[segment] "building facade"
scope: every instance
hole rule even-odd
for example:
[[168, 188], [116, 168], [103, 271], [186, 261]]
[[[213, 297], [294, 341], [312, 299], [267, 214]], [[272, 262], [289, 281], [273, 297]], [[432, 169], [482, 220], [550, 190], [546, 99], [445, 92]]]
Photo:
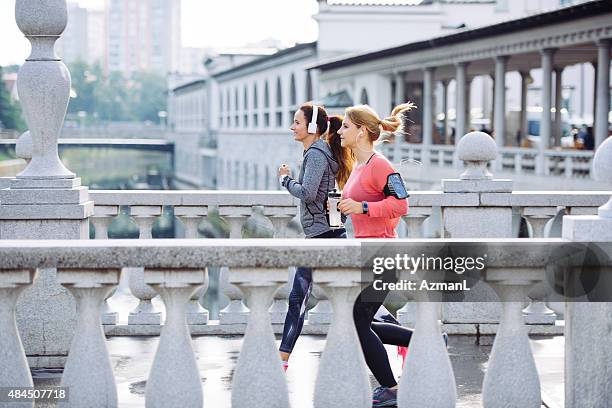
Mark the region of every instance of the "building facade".
[[[596, 92], [606, 95], [604, 76], [595, 75], [598, 69], [611, 69], [604, 61], [608, 24], [602, 14], [608, 15], [610, 6], [604, 1], [578, 2], [573, 6], [545, 0], [535, 8], [534, 2], [474, 1], [429, 1], [416, 5], [382, 5], [321, 1], [319, 14], [320, 36], [316, 43], [304, 44], [230, 68], [212, 69], [206, 85], [198, 91], [206, 93], [207, 107], [202, 113], [208, 125], [200, 130], [203, 137], [216, 140], [215, 171], [204, 178], [215, 179], [214, 189], [278, 189], [276, 171], [279, 164], [288, 163], [296, 173], [300, 166], [301, 148], [292, 139], [288, 129], [293, 112], [303, 101], [314, 100], [340, 112], [351, 104], [367, 103], [382, 115], [388, 114], [395, 104], [411, 99], [419, 108], [410, 116], [409, 141], [428, 144], [454, 144], [469, 129], [482, 129], [503, 134], [496, 138], [500, 147], [520, 145], [527, 137], [545, 139], [542, 149], [558, 146], [569, 124], [592, 125], [599, 114], [599, 141], [606, 130], [603, 102], [598, 109]], [[551, 61], [549, 52], [534, 41], [550, 42], [550, 48], [560, 50]], [[396, 22], [402, 27], [412, 24], [413, 34], [391, 29]], [[551, 112], [550, 122], [541, 120], [546, 109]], [[374, 51], [358, 50], [359, 46], [376, 46]], [[358, 37], [368, 33], [363, 42], [346, 40]], [[513, 45], [515, 38], [523, 38], [521, 45]], [[170, 121], [181, 122], [181, 112], [174, 110], [179, 117]], [[187, 99], [191, 90], [179, 96]], [[544, 172], [542, 162], [538, 170]]]

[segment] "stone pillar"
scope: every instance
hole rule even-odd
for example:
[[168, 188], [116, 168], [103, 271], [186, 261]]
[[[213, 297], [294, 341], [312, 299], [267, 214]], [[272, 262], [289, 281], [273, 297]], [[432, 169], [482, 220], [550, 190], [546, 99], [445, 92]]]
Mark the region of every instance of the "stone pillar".
[[548, 173], [546, 159], [544, 155], [549, 146], [550, 142], [552, 126], [551, 119], [552, 77], [553, 59], [555, 49], [541, 49], [542, 79], [542, 112], [540, 130], [540, 142], [538, 146], [538, 155], [536, 163], [536, 174], [543, 175]]
[[598, 52], [596, 90], [596, 101], [594, 125], [595, 145], [597, 149], [608, 136], [610, 101], [610, 51], [611, 39], [597, 41]]
[[443, 140], [446, 145], [450, 144], [450, 133], [448, 130], [448, 85], [449, 81], [446, 80], [441, 81], [442, 89], [442, 111], [444, 115], [443, 126]]
[[561, 146], [562, 128], [562, 120], [561, 116], [562, 102], [562, 79], [563, 67], [554, 69], [555, 77], [555, 104], [554, 125], [553, 138], [554, 136], [553, 146]]
[[[455, 138], [455, 146], [457, 146], [460, 140], [460, 136], [465, 134], [467, 130], [466, 104], [469, 104], [466, 100], [467, 90], [467, 62], [461, 62], [456, 65], [456, 115]], [[459, 167], [460, 163], [457, 156], [455, 148], [454, 162], [456, 167]]]
[[[495, 103], [494, 108], [495, 112], [494, 119], [494, 135], [496, 144], [498, 150], [504, 147], [506, 128], [506, 105], [505, 101], [506, 83], [505, 79], [507, 62], [509, 58], [508, 56], [497, 56], [495, 59], [495, 80], [494, 97]], [[501, 171], [502, 167], [502, 162], [501, 157], [493, 163], [496, 171]]]
[[406, 102], [405, 100], [405, 96], [404, 91], [405, 93], [404, 74], [402, 73], [396, 73], [395, 76], [395, 81], [396, 85], [395, 90], [395, 104], [397, 105]]
[[429, 67], [424, 70], [423, 91], [423, 112], [422, 135], [422, 160], [423, 164], [428, 165], [429, 163], [430, 148], [432, 143], [433, 131], [433, 104], [434, 82], [434, 68]]
[[[443, 238], [507, 238], [512, 236], [512, 206], [487, 206], [486, 201], [492, 202], [512, 192], [512, 179], [494, 179], [487, 169], [487, 163], [497, 157], [497, 146], [492, 137], [482, 132], [471, 132], [462, 137], [457, 148], [458, 158], [465, 163], [466, 170], [461, 174], [459, 179], [442, 179], [442, 188], [444, 195], [449, 197], [449, 202], [462, 200], [467, 206], [442, 207]], [[501, 306], [494, 301], [498, 298], [493, 289], [484, 282], [480, 282], [467, 292], [464, 303], [447, 302], [443, 303], [443, 320], [448, 323], [497, 323], [501, 312]], [[479, 300], [477, 302], [470, 301], [470, 298]], [[474, 202], [472, 206], [467, 205]]]
[[[89, 200], [88, 189], [82, 186], [80, 180], [61, 163], [58, 154], [58, 139], [68, 104], [71, 81], [69, 71], [52, 49], [67, 25], [67, 9], [65, 0], [51, 0], [40, 2], [17, 0], [15, 6], [16, 23], [32, 45], [32, 52], [20, 69], [17, 84], [18, 93], [32, 139], [31, 161], [25, 169], [10, 181], [9, 188], [0, 192], [0, 235], [4, 239], [87, 239], [89, 235], [89, 217], [93, 212], [93, 202]], [[26, 354], [38, 357], [29, 359], [31, 366], [63, 366], [76, 325], [75, 302], [67, 290], [58, 284], [55, 269], [40, 269], [35, 283], [23, 293], [17, 305], [16, 317]]]
[[520, 142], [528, 137], [528, 114], [527, 110], [528, 102], [528, 90], [529, 82], [531, 79], [529, 71], [525, 72], [520, 72], [521, 78], [521, 91], [520, 114], [520, 137], [522, 139], [517, 142], [520, 147]]
[[[612, 303], [599, 303], [567, 302], [565, 316], [565, 405], [570, 408], [608, 406], [612, 380], [612, 372], [609, 368], [609, 363], [612, 359], [612, 350], [609, 346], [610, 327], [612, 327]], [[562, 237], [575, 242], [612, 242], [612, 198], [598, 209], [598, 215], [570, 216], [563, 216]], [[599, 181], [605, 181], [612, 185], [612, 137], [608, 137], [597, 149], [593, 161], [594, 178]]]

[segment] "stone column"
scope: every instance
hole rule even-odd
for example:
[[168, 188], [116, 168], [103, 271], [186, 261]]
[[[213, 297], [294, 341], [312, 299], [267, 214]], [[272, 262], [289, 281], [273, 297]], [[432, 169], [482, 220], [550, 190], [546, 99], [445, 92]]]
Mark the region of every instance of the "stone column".
[[[612, 324], [612, 303], [599, 303], [567, 302], [565, 314], [565, 406], [571, 408], [604, 406], [608, 405], [612, 381], [612, 372], [609, 368], [609, 363], [612, 359], [612, 349], [609, 344], [610, 328]], [[598, 215], [563, 216], [562, 238], [577, 242], [612, 242], [612, 196], [609, 201], [598, 209]], [[593, 172], [595, 180], [608, 182], [612, 186], [612, 137], [608, 137], [597, 149], [593, 161]], [[608, 268], [607, 274], [612, 273]]]
[[561, 146], [562, 128], [562, 120], [561, 116], [562, 102], [562, 79], [563, 67], [554, 69], [555, 77], [555, 106], [553, 139], [553, 146]]
[[402, 73], [396, 73], [395, 76], [395, 81], [396, 85], [395, 90], [395, 104], [397, 105], [405, 102], [404, 85], [404, 74]]
[[448, 130], [448, 88], [449, 80], [441, 80], [442, 90], [442, 111], [444, 115], [443, 126], [443, 132], [442, 136], [445, 144], [450, 144], [450, 133]]
[[549, 147], [552, 130], [551, 115], [552, 81], [553, 57], [556, 50], [549, 48], [541, 50], [542, 78], [542, 112], [540, 130], [540, 142], [538, 146], [538, 155], [536, 163], [536, 174], [543, 175], [548, 173], [546, 160], [544, 153]]
[[[528, 114], [527, 110], [528, 102], [528, 90], [529, 82], [531, 79], [529, 71], [525, 72], [520, 72], [521, 78], [521, 90], [520, 113], [520, 129], [521, 141], [527, 138], [528, 134]], [[520, 147], [520, 140], [518, 143]]]
[[[459, 159], [464, 161], [466, 169], [458, 179], [442, 179], [442, 191], [451, 201], [458, 200], [465, 202], [467, 206], [442, 207], [442, 213], [444, 238], [507, 238], [512, 236], [512, 206], [486, 205], [502, 198], [512, 191], [512, 179], [493, 179], [493, 175], [487, 170], [487, 163], [497, 157], [497, 145], [491, 136], [482, 132], [470, 132], [461, 138], [457, 150]], [[473, 287], [471, 291], [466, 293], [465, 301], [461, 303], [447, 302], [443, 304], [443, 320], [449, 323], [497, 322], [502, 308], [495, 302], [497, 298], [492, 288], [482, 281]], [[469, 301], [477, 298], [479, 302]], [[474, 203], [471, 207], [467, 203]]]
[[[506, 105], [505, 101], [506, 83], [505, 79], [507, 62], [509, 58], [508, 56], [497, 56], [495, 59], [495, 80], [494, 97], [495, 101], [494, 130], [494, 136], [498, 151], [499, 150], [504, 147], [506, 130]], [[494, 167], [496, 171], [501, 171], [502, 167], [502, 161], [500, 156], [494, 163]]]
[[[466, 101], [467, 89], [467, 62], [461, 62], [456, 65], [456, 115], [455, 138], [455, 146], [457, 146], [461, 136], [467, 132], [467, 119], [466, 114], [467, 110], [465, 106], [469, 103]], [[454, 163], [457, 168], [461, 163], [458, 159], [455, 148]]]
[[[71, 81], [69, 71], [53, 51], [54, 44], [65, 29], [67, 22], [67, 9], [65, 0], [50, 0], [43, 2], [16, 0], [15, 13], [17, 24], [32, 46], [32, 52], [20, 69], [17, 84], [17, 89], [32, 140], [31, 161], [25, 169], [10, 181], [9, 188], [0, 192], [0, 235], [4, 239], [87, 239], [89, 235], [89, 217], [93, 212], [93, 202], [89, 200], [88, 189], [82, 186], [80, 179], [63, 165], [58, 156], [58, 139], [68, 104]], [[17, 305], [17, 321], [27, 355], [37, 355], [30, 362], [31, 366], [60, 366], [64, 364], [76, 325], [75, 304], [73, 297], [57, 283], [55, 269], [40, 269], [35, 283], [23, 293]]]
[[432, 143], [433, 131], [433, 111], [434, 75], [434, 68], [429, 67], [424, 70], [423, 93], [423, 112], [422, 135], [422, 156], [421, 156], [423, 164], [428, 165], [429, 163], [430, 149]]
[[610, 101], [610, 51], [611, 39], [597, 41], [598, 54], [596, 88], [596, 101], [594, 125], [594, 130], [595, 144], [596, 148], [600, 146], [603, 141], [608, 137]]

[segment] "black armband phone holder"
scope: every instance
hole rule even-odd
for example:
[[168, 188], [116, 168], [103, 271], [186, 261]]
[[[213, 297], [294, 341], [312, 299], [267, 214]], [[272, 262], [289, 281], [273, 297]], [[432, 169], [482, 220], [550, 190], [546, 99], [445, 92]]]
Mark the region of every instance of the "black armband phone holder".
[[386, 197], [393, 196], [398, 199], [404, 199], [410, 196], [409, 195], [405, 186], [402, 178], [399, 173], [391, 173], [387, 178], [387, 182], [385, 186], [383, 191]]

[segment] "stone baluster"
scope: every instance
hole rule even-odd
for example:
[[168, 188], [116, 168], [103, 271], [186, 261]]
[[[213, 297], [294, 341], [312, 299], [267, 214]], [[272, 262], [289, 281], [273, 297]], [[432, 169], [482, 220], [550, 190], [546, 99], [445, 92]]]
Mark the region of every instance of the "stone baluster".
[[[203, 218], [208, 215], [208, 206], [174, 206], [174, 215], [179, 218], [185, 227], [185, 238], [190, 239], [197, 239], [199, 236], [198, 227]], [[206, 291], [207, 287], [203, 286], [194, 293], [186, 307], [187, 324], [192, 325], [203, 325], [208, 323], [209, 319], [209, 311], [201, 306], [200, 300]]]
[[[108, 239], [108, 228], [113, 220], [119, 213], [119, 206], [94, 206], [94, 214], [90, 219], [95, 229], [95, 239], [99, 240], [102, 239]], [[118, 313], [113, 311], [108, 302], [108, 299], [114, 295], [117, 289], [115, 288], [109, 292], [105, 299], [102, 315], [102, 325], [116, 325], [118, 321]]]
[[[288, 281], [278, 289], [274, 295], [274, 300], [270, 308], [271, 320], [273, 324], [283, 324], [285, 320], [288, 310], [288, 305], [287, 300], [291, 289], [294, 276], [296, 271], [296, 267], [290, 267], [288, 271]], [[274, 238], [285, 238], [287, 235], [287, 226], [297, 213], [297, 206], [287, 207], [273, 207], [269, 206], [264, 208], [263, 215], [269, 218], [274, 227]]]
[[492, 407], [507, 406], [510, 400], [515, 407], [540, 408], [542, 402], [541, 398], [540, 383], [533, 355], [529, 344], [529, 340], [522, 313], [523, 301], [535, 283], [540, 280], [541, 271], [515, 268], [510, 269], [494, 268], [488, 268], [486, 274], [487, 281], [492, 285], [500, 297], [503, 307], [502, 318], [494, 342], [483, 384], [483, 407]]
[[320, 362], [315, 387], [314, 408], [341, 407], [370, 408], [372, 404], [371, 389], [364, 358], [359, 343], [353, 317], [353, 305], [361, 290], [361, 269], [315, 269], [314, 274], [314, 280], [322, 286], [330, 299], [333, 306], [333, 319], [327, 335], [327, 341]]
[[117, 391], [110, 359], [106, 346], [100, 318], [105, 298], [119, 282], [120, 269], [106, 270], [74, 270], [58, 269], [57, 276], [58, 282], [68, 289], [76, 300], [78, 317], [77, 328], [73, 338], [60, 385], [69, 389], [69, 400], [59, 404], [60, 407], [83, 407], [102, 408], [118, 406]]
[[119, 213], [119, 207], [117, 206], [96, 205], [94, 208], [94, 213], [90, 219], [92, 224], [94, 225], [95, 233], [95, 239], [108, 239], [108, 229], [113, 220]]
[[202, 383], [191, 341], [191, 337], [186, 319], [186, 304], [198, 288], [207, 283], [207, 271], [191, 269], [185, 270], [174, 270], [146, 269], [144, 275], [145, 283], [151, 286], [160, 294], [166, 309], [166, 320], [162, 329], [156, 353], [146, 385], [145, 396], [147, 407], [203, 407]]
[[326, 325], [331, 324], [333, 313], [332, 305], [328, 298], [326, 294], [319, 285], [315, 284], [314, 283], [312, 292], [313, 296], [317, 299], [317, 303], [313, 308], [308, 311], [308, 325]]
[[[144, 283], [144, 269], [141, 267], [130, 267], [129, 269], [129, 286], [133, 296], [137, 297], [140, 301], [138, 306], [128, 314], [128, 324], [134, 325], [138, 324], [145, 325], [161, 325], [161, 312], [157, 311], [151, 301], [157, 294], [152, 288]], [[152, 239], [152, 228], [155, 221], [162, 213], [162, 206], [130, 206], [130, 215], [133, 217], [139, 228], [139, 239]]]
[[[21, 292], [33, 283], [35, 271], [25, 270], [0, 270], [0, 387], [33, 387], [33, 383], [25, 353], [16, 324], [15, 313], [16, 302]], [[3, 407], [11, 408], [34, 407], [34, 402], [20, 402], [16, 403], [5, 403]]]
[[[543, 283], [537, 285], [528, 295], [530, 304], [523, 310], [524, 317], [527, 324], [554, 324], [557, 317], [554, 311], [546, 306], [544, 299], [548, 293]], [[533, 234], [532, 238], [544, 238], [545, 225], [557, 214], [557, 207], [524, 207], [522, 213], [532, 227]]]
[[[220, 287], [223, 293], [230, 299], [230, 303], [222, 310], [219, 312], [220, 320], [220, 324], [246, 324], [248, 320], [249, 309], [244, 305], [242, 292], [234, 285], [229, 282], [228, 276], [230, 272], [228, 267], [222, 267], [220, 273]], [[229, 239], [238, 239], [242, 237], [242, 229], [247, 220], [253, 213], [252, 207], [241, 207], [219, 206], [219, 215], [225, 219], [230, 228]]]
[[522, 175], [522, 154], [517, 152], [517, 153], [514, 154], [514, 174], [520, 175], [521, 173]]
[[409, 327], [414, 327], [416, 320], [416, 314], [417, 312], [416, 303], [411, 301], [408, 298], [403, 307], [397, 310], [397, 319], [402, 326]]
[[438, 153], [438, 163], [439, 167], [444, 167], [445, 163], [444, 158], [445, 160], [445, 151], [443, 150], [439, 150]]
[[[457, 396], [455, 378], [442, 333], [439, 317], [441, 310], [441, 294], [433, 291], [411, 291], [411, 295], [416, 299], [416, 321], [414, 334], [410, 342], [410, 349], [399, 384], [398, 399], [398, 407], [402, 408], [413, 407], [434, 408], [455, 407]], [[434, 282], [442, 280], [443, 274], [436, 271], [419, 271], [414, 274], [402, 273], [401, 278], [415, 282], [418, 288], [422, 280]]]
[[432, 214], [432, 207], [411, 207], [408, 214], [401, 219], [406, 223], [407, 229], [407, 238], [422, 238], [424, 234], [423, 233], [423, 224], [426, 219]]
[[[612, 384], [612, 372], [609, 367], [612, 360], [612, 348], [610, 348], [610, 327], [612, 327], [612, 302], [586, 302], [574, 301], [566, 302], [565, 317], [565, 403], [568, 408], [591, 407], [605, 407], [610, 401], [610, 384]], [[609, 201], [598, 208], [597, 215], [572, 215], [563, 217], [562, 238], [576, 242], [593, 242], [604, 243], [610, 248], [612, 241], [612, 196]], [[596, 150], [593, 159], [593, 177], [598, 181], [612, 185], [612, 137], [607, 137]], [[609, 265], [598, 268], [603, 274], [610, 276], [612, 269]], [[579, 266], [580, 274], [591, 272], [583, 266]], [[611, 251], [607, 250], [608, 259]]]
[[250, 308], [250, 314], [240, 354], [233, 378], [232, 389], [232, 408], [284, 408], [289, 406], [288, 390], [270, 319], [269, 309], [273, 295], [280, 283], [285, 281], [287, 274], [287, 268], [269, 269], [232, 268], [229, 277], [229, 281], [239, 287], [245, 295]]
[[573, 157], [567, 155], [564, 159], [564, 172], [565, 178], [572, 178], [573, 176]]
[[522, 210], [522, 216], [528, 221], [532, 228], [533, 233], [532, 238], [544, 238], [544, 232], [546, 223], [556, 215], [557, 211], [557, 207], [524, 207]]

